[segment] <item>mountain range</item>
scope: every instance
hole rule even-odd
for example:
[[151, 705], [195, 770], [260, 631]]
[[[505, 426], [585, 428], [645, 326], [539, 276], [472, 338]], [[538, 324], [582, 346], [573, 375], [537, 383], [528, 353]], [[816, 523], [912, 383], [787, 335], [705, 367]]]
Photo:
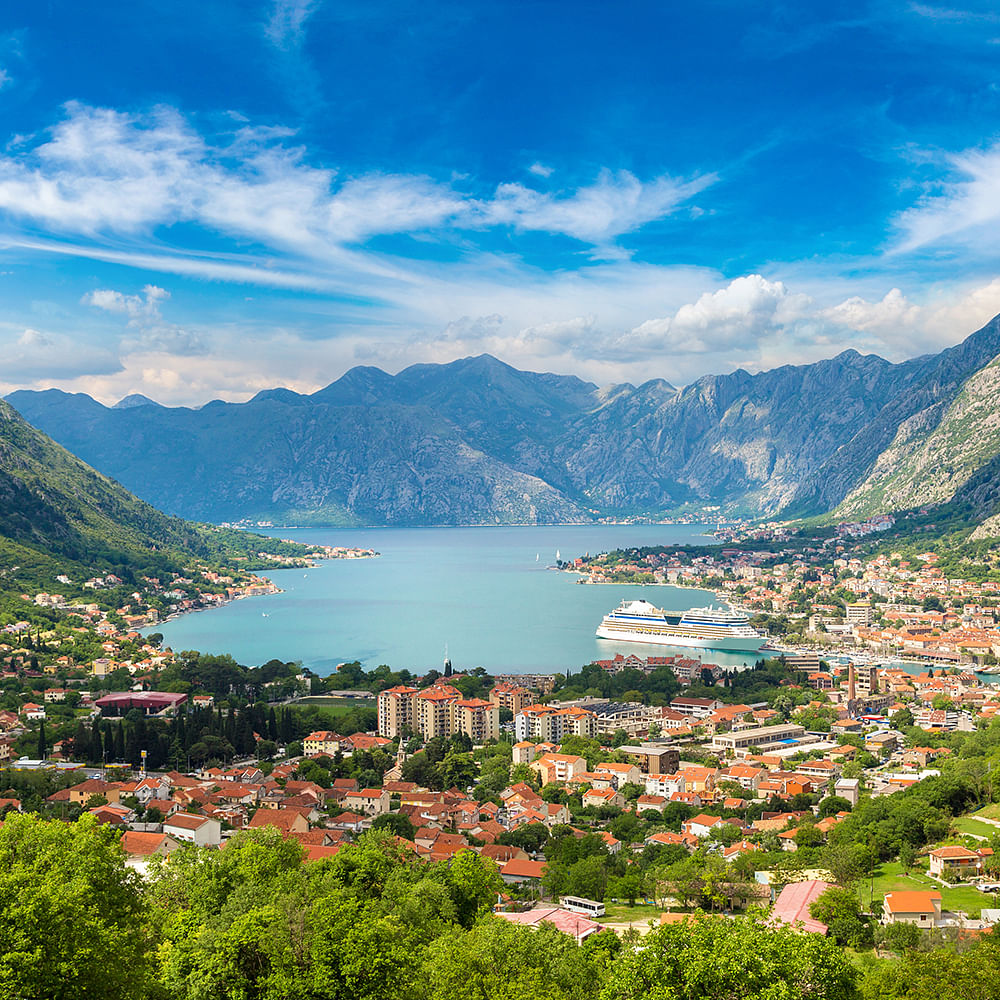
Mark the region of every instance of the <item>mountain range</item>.
[[212, 521], [270, 520], [280, 523], [413, 525], [576, 521], [719, 507], [726, 515], [797, 516], [829, 513], [851, 518], [930, 503], [969, 503], [979, 521], [995, 513], [1000, 477], [1000, 321], [999, 316], [953, 348], [896, 364], [851, 350], [813, 364], [708, 376], [680, 389], [662, 380], [600, 387], [574, 377], [520, 371], [486, 354], [443, 365], [417, 364], [393, 376], [375, 367], [357, 367], [311, 396], [276, 387], [244, 403], [211, 402], [199, 408], [167, 407], [135, 394], [108, 408], [88, 396], [55, 390], [14, 392], [7, 399], [35, 426], [157, 508], [183, 517]]

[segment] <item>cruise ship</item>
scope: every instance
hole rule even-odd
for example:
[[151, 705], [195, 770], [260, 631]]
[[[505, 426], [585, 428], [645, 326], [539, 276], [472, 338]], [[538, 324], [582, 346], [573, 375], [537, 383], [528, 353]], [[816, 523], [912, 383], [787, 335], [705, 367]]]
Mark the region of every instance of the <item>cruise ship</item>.
[[736, 651], [758, 651], [764, 643], [765, 637], [754, 629], [745, 615], [714, 608], [695, 608], [681, 612], [664, 611], [641, 599], [622, 602], [620, 606], [606, 615], [596, 633], [599, 638], [629, 642]]

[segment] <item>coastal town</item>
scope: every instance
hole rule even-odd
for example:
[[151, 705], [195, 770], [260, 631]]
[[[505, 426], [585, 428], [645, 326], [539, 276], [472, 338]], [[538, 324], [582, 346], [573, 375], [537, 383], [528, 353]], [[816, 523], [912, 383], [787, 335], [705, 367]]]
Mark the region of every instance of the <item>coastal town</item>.
[[[988, 671], [1000, 648], [995, 616], [997, 587], [945, 576], [931, 551], [909, 560], [889, 553], [865, 560], [835, 552], [825, 567], [777, 553], [765, 560], [729, 544], [712, 555], [594, 558], [568, 564], [596, 580], [642, 571], [663, 582], [714, 588], [749, 611], [796, 624], [743, 670], [713, 662], [712, 650], [633, 652], [627, 643], [607, 658], [546, 674], [454, 669], [451, 662], [419, 673], [345, 663], [327, 677], [281, 660], [246, 668], [228, 657], [172, 650], [152, 628], [167, 616], [274, 591], [265, 577], [200, 568], [168, 579], [142, 578], [131, 591], [115, 573], [64, 586], [78, 595], [21, 594], [0, 629], [0, 832], [36, 820], [103, 830], [126, 869], [151, 888], [181, 872], [189, 853], [236, 857], [250, 845], [287, 852], [304, 871], [347, 871], [375, 851], [407, 871], [440, 871], [481, 886], [479, 919], [563, 936], [577, 947], [612, 936], [621, 950], [639, 938], [720, 914], [883, 955], [987, 934], [1000, 920], [1000, 793], [991, 780], [992, 761], [1000, 755], [1000, 692]], [[372, 550], [330, 549], [324, 558], [371, 558]]]
[[627, 552], [573, 558], [563, 566], [589, 583], [665, 584], [714, 591], [719, 599], [752, 617], [782, 648], [895, 658], [957, 666], [996, 667], [1000, 653], [1000, 573], [983, 574], [984, 566], [968, 566], [965, 577], [945, 572], [938, 553], [929, 549], [910, 556], [892, 550], [867, 557], [848, 551], [847, 540], [887, 530], [895, 521], [887, 516], [866, 522], [839, 524], [835, 534], [816, 545], [782, 547], [789, 534], [773, 527], [746, 535], [776, 542], [767, 549], [743, 548], [731, 541], [714, 550], [689, 554], [678, 548], [642, 554]]
[[[26, 809], [68, 819], [85, 813], [121, 832], [121, 846], [136, 870], [188, 843], [216, 849], [240, 831], [272, 828], [300, 845], [307, 862], [329, 858], [371, 830], [389, 829], [415, 858], [442, 863], [469, 849], [494, 864], [502, 887], [494, 903], [498, 917], [523, 923], [549, 921], [579, 939], [606, 928], [642, 930], [709, 902], [681, 884], [691, 864], [726, 880], [725, 908], [768, 905], [775, 916], [824, 934], [828, 926], [807, 915], [808, 907], [839, 881], [824, 861], [859, 802], [904, 795], [958, 763], [955, 739], [990, 725], [1000, 707], [1000, 691], [968, 669], [930, 665], [919, 671], [858, 658], [821, 659], [818, 650], [784, 655], [737, 674], [695, 656], [641, 656], [624, 652], [585, 667], [582, 681], [568, 674], [495, 676], [433, 671], [402, 683], [375, 683], [363, 672], [327, 678], [327, 689], [370, 683], [357, 703], [369, 705], [370, 729], [350, 732], [263, 723], [239, 752], [231, 742], [193, 768], [147, 769], [148, 749], [132, 739], [139, 723], [146, 733], [192, 721], [254, 714], [254, 721], [325, 684], [293, 668], [261, 690], [256, 706], [228, 691], [160, 681], [180, 677], [176, 653], [140, 636], [131, 605], [110, 613], [90, 604], [65, 608], [57, 595], [25, 595], [26, 606], [59, 609], [68, 623], [44, 633], [25, 619], [3, 625], [0, 757], [9, 789], [0, 805], [6, 813]], [[942, 817], [886, 892], [864, 900], [870, 918], [925, 927], [982, 928], [1000, 920], [988, 888], [1000, 873], [992, 858], [1000, 826], [991, 791], [980, 816]], [[858, 598], [898, 582], [909, 599], [969, 597], [960, 584], [940, 578], [930, 557], [912, 570], [886, 560], [851, 568]], [[967, 628], [965, 604], [953, 613], [898, 609], [915, 636], [923, 626]], [[586, 846], [587, 872], [553, 860], [565, 838]], [[86, 660], [62, 651], [83, 633], [98, 637], [100, 654]], [[263, 585], [208, 576], [229, 599]], [[99, 768], [78, 735], [89, 729], [105, 733]], [[785, 598], [780, 571], [752, 581], [759, 592]], [[847, 630], [861, 648], [873, 630], [868, 617], [857, 616]], [[180, 602], [193, 582], [172, 580], [162, 596]], [[37, 783], [42, 775], [55, 787], [39, 800]], [[129, 749], [114, 735], [129, 726]]]

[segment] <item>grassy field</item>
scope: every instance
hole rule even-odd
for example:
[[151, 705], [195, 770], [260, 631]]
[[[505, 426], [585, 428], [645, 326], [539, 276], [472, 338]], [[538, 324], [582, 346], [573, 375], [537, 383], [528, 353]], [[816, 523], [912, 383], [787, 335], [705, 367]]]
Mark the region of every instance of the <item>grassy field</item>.
[[627, 904], [606, 903], [606, 916], [598, 918], [599, 922], [620, 922], [645, 923], [651, 919], [658, 924], [661, 912], [660, 907], [640, 904], [630, 908]]
[[[897, 862], [883, 864], [876, 872], [874, 883], [874, 899], [881, 900], [887, 892], [901, 890], [936, 890], [942, 894], [942, 910], [962, 910], [970, 915], [977, 914], [984, 907], [992, 907], [997, 904], [992, 894], [985, 894], [970, 886], [959, 886], [955, 888], [944, 888], [925, 873], [913, 869], [908, 875], [903, 873], [902, 866]], [[865, 908], [871, 907], [871, 880], [865, 879], [859, 887], [862, 903]]]
[[989, 840], [995, 835], [1000, 833], [1000, 828], [998, 828], [986, 823], [978, 822], [975, 818], [968, 816], [956, 818], [953, 822], [954, 827], [961, 833], [983, 838]]
[[991, 803], [978, 811], [973, 815], [1000, 821], [1000, 803]]

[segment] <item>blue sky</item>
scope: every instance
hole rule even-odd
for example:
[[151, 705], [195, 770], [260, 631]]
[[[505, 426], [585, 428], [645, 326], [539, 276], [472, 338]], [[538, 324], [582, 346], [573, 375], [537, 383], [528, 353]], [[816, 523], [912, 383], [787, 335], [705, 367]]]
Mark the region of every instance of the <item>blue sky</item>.
[[0, 23], [0, 390], [56, 385], [111, 401], [136, 390], [168, 403], [243, 398], [275, 383], [312, 391], [360, 362], [388, 369], [488, 352], [520, 367], [578, 374], [601, 384], [661, 377], [682, 385], [705, 373], [812, 361], [850, 347], [897, 360], [958, 342], [1000, 310], [1000, 15], [994, 4], [969, 5], [704, 2], [340, 3], [321, 0], [50, 3], [5, 6]]

